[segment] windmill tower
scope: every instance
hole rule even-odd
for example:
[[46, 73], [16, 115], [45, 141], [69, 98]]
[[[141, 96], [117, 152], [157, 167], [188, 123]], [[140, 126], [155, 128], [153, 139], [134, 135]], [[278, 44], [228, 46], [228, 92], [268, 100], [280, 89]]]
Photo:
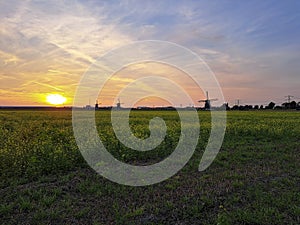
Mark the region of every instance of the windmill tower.
[[95, 108], [96, 110], [99, 109], [99, 104], [102, 104], [98, 102], [98, 99], [97, 99], [95, 104]]
[[204, 109], [206, 110], [210, 110], [211, 106], [211, 102], [213, 101], [217, 101], [219, 99], [209, 99], [208, 91], [206, 91], [206, 99], [204, 100], [200, 100], [197, 102], [204, 102], [205, 104]]
[[121, 103], [119, 98], [118, 97], [118, 101], [116, 105], [116, 107], [119, 111], [122, 107], [120, 106], [125, 103]]

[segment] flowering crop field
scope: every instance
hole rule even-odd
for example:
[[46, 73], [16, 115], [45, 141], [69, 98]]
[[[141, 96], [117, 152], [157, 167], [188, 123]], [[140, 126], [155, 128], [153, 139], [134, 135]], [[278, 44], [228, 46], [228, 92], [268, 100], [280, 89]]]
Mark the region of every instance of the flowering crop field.
[[[206, 171], [198, 172], [198, 166], [209, 137], [211, 125], [209, 112], [198, 112], [201, 126], [199, 141], [194, 155], [182, 170], [168, 180], [150, 186], [132, 187], [114, 183], [102, 177], [88, 166], [77, 147], [72, 128], [72, 112], [60, 110], [51, 111], [1, 110], [0, 115], [0, 224], [300, 224], [300, 112], [294, 111], [228, 111], [227, 116], [227, 125], [225, 137], [221, 150], [212, 164]], [[108, 151], [117, 159], [135, 165], [149, 165], [160, 161], [170, 155], [176, 147], [180, 136], [180, 119], [176, 111], [132, 111], [130, 115], [130, 127], [136, 137], [146, 138], [150, 135], [149, 120], [154, 117], [162, 117], [167, 125], [167, 132], [164, 140], [155, 150], [144, 152], [135, 151], [125, 147], [116, 138], [112, 127], [109, 111], [96, 111], [96, 123], [99, 135]]]

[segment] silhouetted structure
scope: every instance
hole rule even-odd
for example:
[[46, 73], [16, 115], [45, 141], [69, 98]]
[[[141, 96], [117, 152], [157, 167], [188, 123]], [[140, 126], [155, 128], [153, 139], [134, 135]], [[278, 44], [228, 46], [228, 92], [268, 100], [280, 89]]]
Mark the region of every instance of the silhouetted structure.
[[[203, 108], [201, 107], [195, 107], [191, 104], [190, 103], [188, 107], [182, 107], [182, 104], [180, 104], [180, 108], [178, 108], [171, 106], [167, 106], [155, 107], [153, 104], [153, 107], [143, 106], [139, 106], [135, 108], [126, 108], [122, 107], [122, 104], [119, 98], [118, 99], [118, 103], [117, 101], [116, 106], [107, 106], [101, 107], [98, 105], [102, 104], [98, 102], [98, 98], [96, 101], [94, 107], [90, 105], [90, 104], [83, 107], [86, 110], [93, 110], [91, 109], [100, 110], [112, 110], [110, 109], [115, 108], [118, 110], [153, 110], [174, 110], [178, 109], [187, 110], [193, 109], [200, 110], [225, 110], [223, 109], [230, 110], [256, 110], [273, 109], [278, 110], [291, 109], [296, 110], [294, 109], [300, 110], [300, 102], [293, 101], [289, 102], [291, 98], [293, 97], [296, 99], [295, 97], [290, 95], [286, 96], [288, 101], [288, 102], [285, 102], [281, 105], [277, 105], [273, 102], [270, 102], [267, 106], [261, 105], [240, 105], [241, 101], [239, 99], [235, 101], [236, 104], [232, 107], [230, 107], [228, 103], [225, 102], [225, 103], [220, 106], [214, 107], [210, 106], [212, 101], [216, 101], [219, 99], [210, 99], [208, 93], [208, 91], [206, 91], [206, 99], [200, 100], [197, 102], [204, 102], [205, 104]], [[0, 106], [0, 108], [4, 108], [2, 107]]]
[[294, 96], [290, 95], [284, 97], [287, 98], [287, 103], [290, 103], [291, 102], [291, 98], [294, 98]]
[[120, 106], [125, 103], [121, 103], [119, 98], [116, 106], [116, 107], [119, 111], [122, 107]]
[[274, 102], [270, 102], [266, 108], [267, 109], [274, 109], [275, 105], [275, 103]]
[[286, 102], [281, 105], [286, 109], [296, 109], [297, 107], [297, 103], [294, 101], [290, 102]]
[[210, 110], [211, 108], [211, 101], [216, 101], [219, 99], [209, 99], [208, 91], [206, 91], [206, 99], [204, 100], [200, 100], [197, 102], [204, 102], [205, 104], [204, 109], [206, 110]]
[[221, 109], [225, 109], [226, 111], [230, 110], [229, 104], [228, 103], [224, 103], [221, 107]]
[[232, 108], [232, 110], [239, 110], [239, 106], [238, 105], [234, 105]]

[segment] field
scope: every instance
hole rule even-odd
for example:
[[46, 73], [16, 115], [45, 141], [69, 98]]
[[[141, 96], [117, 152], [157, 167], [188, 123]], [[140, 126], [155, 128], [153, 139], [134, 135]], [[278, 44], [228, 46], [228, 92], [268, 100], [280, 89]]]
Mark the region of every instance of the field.
[[[210, 112], [199, 112], [201, 127], [201, 134], [197, 148], [192, 158], [180, 172], [166, 181], [151, 186], [139, 187], [132, 187], [116, 184], [100, 176], [89, 167], [82, 157], [75, 142], [72, 127], [72, 116], [70, 111], [4, 111], [0, 112], [0, 194], [1, 198], [0, 209], [0, 224], [175, 224], [300, 224], [300, 112], [266, 111], [228, 112], [227, 130], [222, 148], [213, 164], [203, 172], [198, 172], [198, 166], [210, 132]], [[149, 136], [148, 124], [150, 119], [155, 116], [163, 117], [168, 127], [166, 138], [158, 148], [152, 151], [141, 153], [127, 149], [116, 140], [110, 122], [109, 111], [99, 111], [96, 115], [99, 134], [108, 149], [117, 159], [134, 164], [158, 162], [173, 151], [180, 135], [180, 124], [177, 113], [172, 111], [135, 111], [131, 113], [130, 127], [138, 137], [143, 138]]]

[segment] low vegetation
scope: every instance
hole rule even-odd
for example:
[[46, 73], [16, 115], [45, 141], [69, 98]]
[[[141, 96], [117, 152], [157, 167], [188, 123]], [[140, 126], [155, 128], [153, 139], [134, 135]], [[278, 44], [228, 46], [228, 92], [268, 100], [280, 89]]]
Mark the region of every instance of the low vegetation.
[[[199, 112], [201, 127], [201, 136], [195, 153], [187, 165], [176, 175], [161, 183], [144, 187], [132, 187], [116, 184], [100, 176], [89, 167], [79, 152], [73, 135], [71, 115], [70, 111], [4, 111], [0, 112], [0, 224], [175, 224], [300, 224], [300, 115], [298, 111], [245, 111], [228, 112], [228, 122], [224, 142], [221, 150], [213, 164], [205, 172], [198, 172], [198, 166], [210, 133], [210, 112]], [[97, 111], [96, 116], [97, 126], [100, 136], [108, 150], [118, 159], [130, 163], [154, 163], [169, 155], [176, 146], [180, 133], [180, 121], [175, 111], [136, 111], [131, 113], [130, 125], [137, 137], [144, 138], [149, 135], [148, 124], [150, 119], [156, 116], [164, 118], [168, 127], [167, 136], [158, 148], [152, 151], [141, 153], [125, 148], [115, 137], [110, 122], [110, 115], [108, 111]]]

